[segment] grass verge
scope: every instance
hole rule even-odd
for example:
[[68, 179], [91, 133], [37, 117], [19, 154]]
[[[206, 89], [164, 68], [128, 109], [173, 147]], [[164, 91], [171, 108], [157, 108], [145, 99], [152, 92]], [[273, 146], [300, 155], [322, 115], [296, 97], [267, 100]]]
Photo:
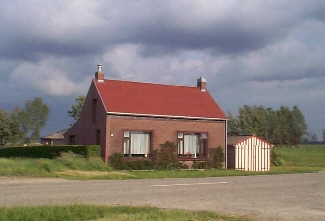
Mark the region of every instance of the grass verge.
[[201, 211], [195, 212], [179, 210], [175, 210], [161, 209], [153, 207], [138, 207], [118, 206], [114, 207], [89, 205], [77, 205], [55, 206], [23, 207], [0, 207], [0, 221], [19, 221], [23, 220], [28, 221], [45, 221], [49, 220], [54, 221], [82, 221], [86, 220], [99, 221], [135, 221], [139, 220], [154, 221], [199, 221], [248, 221], [253, 219], [243, 217], [227, 216], [221, 215], [211, 212]]
[[288, 173], [307, 173], [325, 170], [325, 145], [302, 145], [297, 147], [287, 147], [283, 146], [277, 147], [275, 150], [285, 162], [285, 166], [273, 167], [267, 172], [258, 172], [227, 170], [218, 170], [214, 169], [206, 170], [179, 170], [157, 171], [113, 171], [111, 167], [104, 164], [100, 158], [85, 158], [72, 153], [65, 153], [60, 157], [53, 159], [37, 159], [25, 158], [27, 159], [16, 158], [8, 159], [4, 158], [0, 158], [0, 177], [24, 176], [31, 177], [55, 177], [84, 180], [93, 179], [148, 179], [171, 178], [185, 178], [208, 177], [237, 176], [281, 174]]

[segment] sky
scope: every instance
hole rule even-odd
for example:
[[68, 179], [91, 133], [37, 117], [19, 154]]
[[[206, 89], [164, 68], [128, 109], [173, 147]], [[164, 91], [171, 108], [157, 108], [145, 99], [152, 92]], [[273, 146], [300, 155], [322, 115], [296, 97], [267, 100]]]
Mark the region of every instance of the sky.
[[0, 11], [1, 30], [0, 35], [0, 108], [10, 112], [17, 106], [24, 107], [25, 101], [40, 97], [51, 109], [47, 125], [41, 132], [42, 137], [68, 127], [74, 120], [66, 114], [79, 95], [86, 95], [98, 64], [102, 64], [105, 78], [166, 84], [196, 86], [196, 80], [201, 76], [207, 79], [207, 89], [225, 113], [230, 112], [234, 115], [238, 114], [238, 109], [245, 105], [269, 107], [277, 110], [282, 106], [292, 107], [296, 105], [304, 114], [309, 133], [317, 135], [320, 141], [322, 132], [325, 127], [325, 5], [323, 0], [275, 0], [271, 1], [257, 0], [190, 0], [132, 0], [80, 0], [76, 1], [56, 0], [33, 0], [29, 1], [17, 0], [2, 0]]

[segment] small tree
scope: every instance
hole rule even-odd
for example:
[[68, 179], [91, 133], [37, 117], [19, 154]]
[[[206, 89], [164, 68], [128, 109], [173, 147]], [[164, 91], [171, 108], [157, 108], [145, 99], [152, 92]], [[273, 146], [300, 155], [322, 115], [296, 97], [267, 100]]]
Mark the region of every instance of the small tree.
[[68, 115], [74, 119], [76, 121], [78, 120], [83, 106], [85, 101], [85, 97], [81, 95], [79, 95], [75, 100], [76, 103], [71, 106], [71, 110], [68, 110]]
[[14, 140], [12, 141], [16, 142], [19, 138], [23, 144], [24, 143], [31, 140], [34, 141], [38, 140], [40, 136], [40, 132], [42, 127], [46, 126], [47, 121], [50, 110], [48, 106], [43, 101], [41, 98], [35, 97], [34, 100], [27, 100], [25, 103], [25, 109], [20, 109], [17, 105], [10, 115], [11, 121], [12, 119], [11, 125], [13, 130]]
[[311, 137], [311, 142], [314, 143], [318, 142], [318, 138], [316, 134], [312, 134]]

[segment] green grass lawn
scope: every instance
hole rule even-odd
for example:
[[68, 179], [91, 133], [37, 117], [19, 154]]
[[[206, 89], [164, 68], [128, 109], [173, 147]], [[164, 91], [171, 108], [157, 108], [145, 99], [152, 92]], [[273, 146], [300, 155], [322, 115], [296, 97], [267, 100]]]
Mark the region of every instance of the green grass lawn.
[[74, 154], [67, 154], [55, 159], [19, 159], [21, 158], [12, 159], [0, 158], [0, 176], [17, 176], [40, 177], [58, 177], [72, 179], [147, 179], [170, 178], [184, 178], [207, 177], [234, 176], [241, 176], [265, 174], [298, 173], [314, 172], [316, 171], [325, 170], [325, 145], [302, 145], [295, 147], [287, 147], [285, 146], [275, 147], [275, 150], [285, 162], [285, 166], [273, 167], [267, 172], [256, 172], [229, 170], [218, 170], [214, 169], [206, 170], [182, 170], [160, 171], [114, 171], [111, 167], [104, 164], [100, 158], [94, 158], [86, 159]]
[[201, 211], [195, 212], [180, 210], [175, 210], [161, 209], [153, 207], [138, 207], [118, 206], [112, 207], [106, 206], [84, 205], [68, 205], [64, 206], [54, 206], [24, 207], [0, 207], [0, 221], [22, 221], [20, 220], [29, 221], [45, 221], [49, 220], [54, 221], [125, 221], [136, 221], [140, 220], [153, 221], [229, 221], [248, 221], [253, 219], [242, 217], [219, 215], [212, 212]]
[[321, 167], [325, 168], [325, 145], [311, 145], [305, 144], [307, 145], [289, 146], [283, 146], [275, 147], [275, 149], [276, 153], [280, 154], [280, 157], [284, 159], [286, 168], [287, 167]]

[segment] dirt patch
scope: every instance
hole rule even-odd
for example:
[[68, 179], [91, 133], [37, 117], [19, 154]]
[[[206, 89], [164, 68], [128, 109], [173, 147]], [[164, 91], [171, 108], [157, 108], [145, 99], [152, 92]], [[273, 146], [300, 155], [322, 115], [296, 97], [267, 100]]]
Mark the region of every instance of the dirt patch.
[[128, 173], [119, 172], [113, 171], [115, 172], [111, 172], [93, 171], [88, 171], [70, 170], [65, 170], [67, 171], [56, 172], [57, 174], [72, 175], [85, 176], [89, 177], [96, 176], [113, 176], [130, 177], [135, 177], [134, 175], [126, 174]]

